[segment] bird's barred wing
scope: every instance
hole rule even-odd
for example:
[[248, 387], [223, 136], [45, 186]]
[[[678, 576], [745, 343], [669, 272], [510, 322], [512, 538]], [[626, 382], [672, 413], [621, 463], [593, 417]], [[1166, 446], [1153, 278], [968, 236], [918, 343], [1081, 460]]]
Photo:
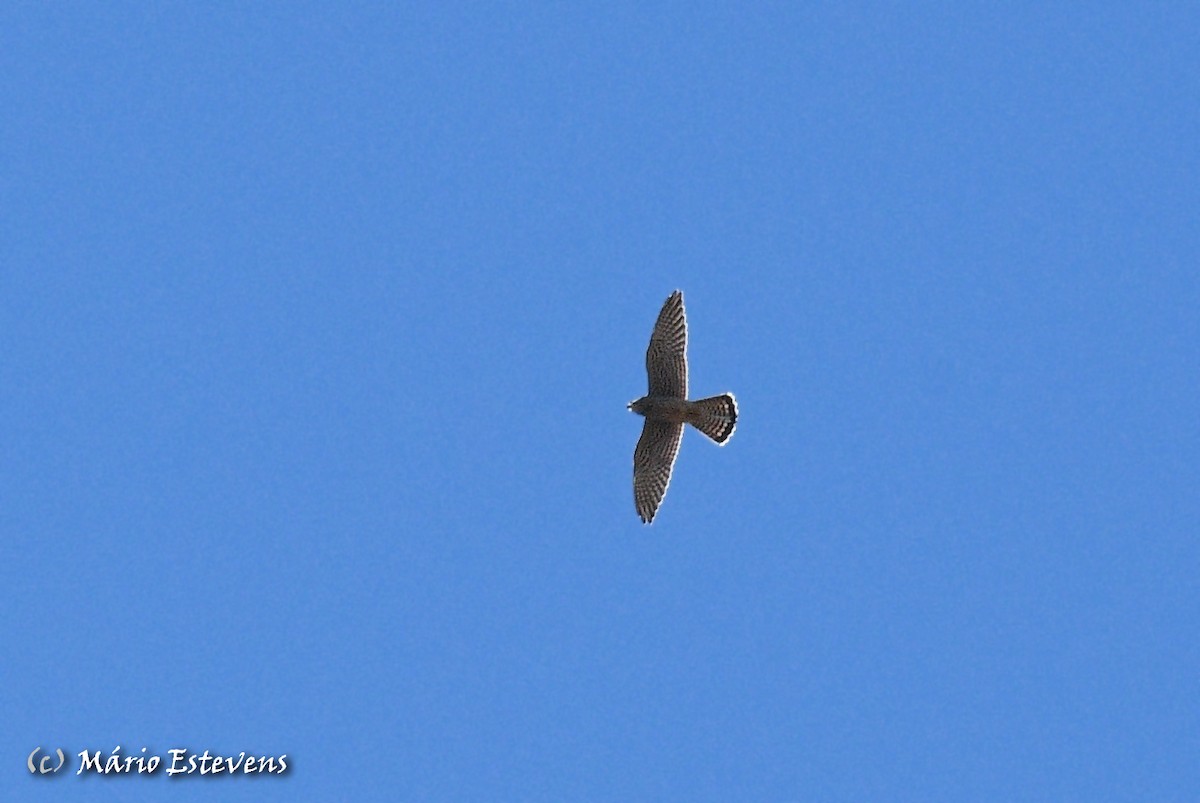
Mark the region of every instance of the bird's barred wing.
[[682, 424], [647, 419], [634, 453], [634, 494], [637, 511], [644, 524], [652, 521], [669, 485], [672, 470], [679, 448], [683, 429]]
[[655, 325], [647, 352], [646, 359], [650, 396], [664, 396], [682, 399], [687, 398], [687, 367], [686, 356], [687, 328], [682, 293], [677, 290], [664, 303]]

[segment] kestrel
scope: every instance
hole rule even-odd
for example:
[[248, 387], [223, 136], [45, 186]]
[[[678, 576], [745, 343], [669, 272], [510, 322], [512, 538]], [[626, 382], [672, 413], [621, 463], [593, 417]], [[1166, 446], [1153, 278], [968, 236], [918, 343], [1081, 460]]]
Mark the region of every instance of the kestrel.
[[689, 423], [719, 445], [723, 445], [733, 434], [737, 418], [736, 400], [730, 393], [694, 401], [687, 400], [687, 362], [686, 353], [687, 331], [682, 292], [677, 290], [665, 301], [654, 327], [646, 357], [649, 389], [647, 395], [629, 404], [628, 409], [645, 417], [644, 428], [634, 452], [634, 496], [637, 512], [644, 523], [651, 523], [666, 492], [682, 437], [684, 423]]

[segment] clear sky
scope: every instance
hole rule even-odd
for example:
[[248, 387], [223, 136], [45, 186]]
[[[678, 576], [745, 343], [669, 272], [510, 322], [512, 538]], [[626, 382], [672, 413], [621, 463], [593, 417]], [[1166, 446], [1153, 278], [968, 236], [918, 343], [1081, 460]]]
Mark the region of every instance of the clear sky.
[[[0, 589], [3, 640], [0, 799], [25, 800], [781, 801], [790, 800], [1195, 800], [1200, 783], [1200, 13], [1188, 3], [994, 4], [63, 3], [6, 4], [0, 12]], [[723, 449], [690, 430], [655, 524], [643, 527], [632, 505], [631, 456], [642, 422], [624, 406], [645, 392], [644, 351], [659, 305], [677, 287], [686, 295], [693, 395], [735, 392], [742, 420]], [[78, 753], [79, 750], [287, 755], [284, 777], [74, 777]], [[37, 746], [70, 754], [58, 777], [32, 779], [25, 758]]]

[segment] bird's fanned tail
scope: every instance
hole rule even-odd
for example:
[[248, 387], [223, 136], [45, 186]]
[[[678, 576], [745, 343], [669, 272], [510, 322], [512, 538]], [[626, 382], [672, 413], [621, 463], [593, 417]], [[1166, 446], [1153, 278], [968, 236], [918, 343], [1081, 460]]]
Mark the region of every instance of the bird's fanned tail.
[[738, 412], [736, 402], [733, 395], [728, 393], [691, 402], [688, 421], [705, 435], [722, 446], [733, 434], [736, 424]]

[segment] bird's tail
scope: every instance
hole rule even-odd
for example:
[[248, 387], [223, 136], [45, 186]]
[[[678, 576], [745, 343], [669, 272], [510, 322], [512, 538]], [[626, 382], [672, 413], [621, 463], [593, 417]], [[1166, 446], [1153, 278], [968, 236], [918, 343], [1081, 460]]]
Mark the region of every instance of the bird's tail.
[[687, 420], [700, 431], [718, 444], [723, 445], [733, 434], [737, 419], [737, 406], [733, 394], [728, 394], [697, 400], [691, 403]]

